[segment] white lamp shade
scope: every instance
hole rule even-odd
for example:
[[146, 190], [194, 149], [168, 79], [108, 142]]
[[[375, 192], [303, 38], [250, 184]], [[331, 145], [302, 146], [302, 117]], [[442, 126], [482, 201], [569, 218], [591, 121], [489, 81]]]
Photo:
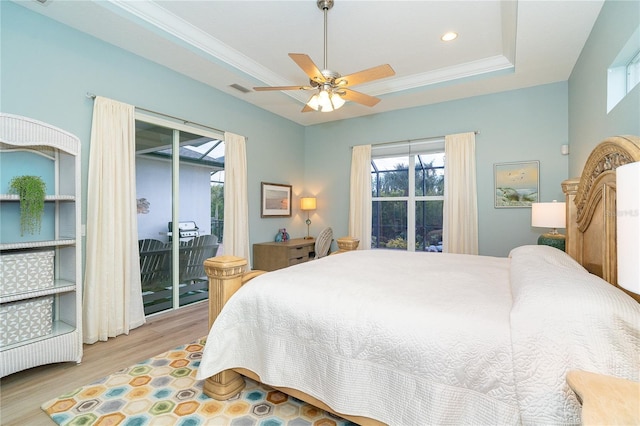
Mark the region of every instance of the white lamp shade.
[[318, 101], [319, 107], [321, 112], [330, 112], [334, 109], [330, 99], [329, 92], [325, 90], [321, 90], [318, 95]]
[[566, 217], [565, 202], [555, 202], [532, 203], [532, 218], [531, 225], [535, 227], [554, 228], [565, 228], [566, 224]]
[[345, 101], [339, 94], [335, 93], [334, 92], [331, 96], [331, 100], [334, 107], [334, 109], [338, 109], [342, 107], [345, 103]]
[[301, 210], [305, 211], [310, 210], [315, 210], [316, 208], [316, 198], [312, 197], [304, 197], [306, 198], [301, 198]]
[[318, 94], [314, 94], [309, 100], [307, 103], [308, 106], [317, 111], [319, 107], [319, 103]]
[[337, 93], [333, 92], [329, 92], [328, 90], [322, 89], [320, 91], [312, 96], [307, 103], [308, 106], [317, 111], [326, 112], [330, 112], [336, 110], [340, 108], [345, 104], [345, 100]]
[[635, 162], [618, 167], [616, 171], [617, 213], [616, 211], [618, 284], [629, 291], [640, 294], [640, 162]]

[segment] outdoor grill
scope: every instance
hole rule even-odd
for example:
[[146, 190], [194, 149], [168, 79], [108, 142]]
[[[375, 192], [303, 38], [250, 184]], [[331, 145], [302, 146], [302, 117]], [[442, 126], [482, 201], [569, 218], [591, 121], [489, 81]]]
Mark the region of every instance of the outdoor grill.
[[[188, 239], [200, 236], [199, 229], [195, 222], [196, 221], [179, 221], [178, 224], [178, 233], [180, 239], [188, 238]], [[169, 229], [168, 235], [172, 237], [172, 222], [168, 222], [168, 231]]]

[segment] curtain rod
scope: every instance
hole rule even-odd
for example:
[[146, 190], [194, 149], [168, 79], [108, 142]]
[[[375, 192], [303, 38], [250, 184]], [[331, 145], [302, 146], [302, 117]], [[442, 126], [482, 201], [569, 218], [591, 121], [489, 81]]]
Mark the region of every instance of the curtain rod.
[[[190, 124], [198, 126], [218, 132], [224, 135], [225, 131], [205, 125], [187, 120], [167, 114], [151, 110], [136, 106], [133, 107], [138, 110], [150, 113], [175, 120], [182, 122], [184, 124]], [[90, 99], [95, 99], [96, 95], [87, 91], [86, 97]]]
[[[445, 135], [441, 136], [433, 136], [422, 138], [411, 139], [394, 141], [392, 142], [384, 142], [370, 145], [373, 147], [391, 145], [397, 144], [408, 143], [423, 141], [427, 141], [441, 139], [445, 138]], [[481, 133], [477, 130], [473, 132], [476, 136], [477, 135]]]

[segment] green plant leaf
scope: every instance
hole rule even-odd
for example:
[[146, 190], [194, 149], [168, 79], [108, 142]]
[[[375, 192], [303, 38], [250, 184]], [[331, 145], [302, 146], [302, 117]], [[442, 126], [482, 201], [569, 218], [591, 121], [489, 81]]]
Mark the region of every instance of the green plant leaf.
[[40, 176], [25, 175], [23, 176], [17, 176], [11, 179], [9, 186], [10, 192], [19, 196], [20, 200], [20, 214], [21, 212], [20, 222], [21, 236], [26, 233], [31, 234], [39, 233], [41, 229], [41, 222], [44, 209], [44, 203], [46, 192], [46, 185]]

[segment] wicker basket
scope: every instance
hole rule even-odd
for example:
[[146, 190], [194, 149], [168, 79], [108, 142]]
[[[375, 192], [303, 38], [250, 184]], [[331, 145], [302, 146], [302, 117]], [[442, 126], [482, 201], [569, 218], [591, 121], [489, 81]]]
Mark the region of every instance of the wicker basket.
[[359, 244], [359, 240], [358, 238], [350, 237], [342, 237], [337, 239], [337, 244], [340, 250], [347, 251], [353, 250], [357, 249], [357, 248]]
[[0, 257], [0, 296], [4, 296], [43, 289], [53, 286], [54, 280], [54, 250], [36, 251], [12, 252], [8, 254], [2, 254]]
[[53, 296], [45, 296], [37, 298], [8, 303], [0, 305], [0, 346], [4, 346], [47, 335], [52, 333], [53, 317]]

